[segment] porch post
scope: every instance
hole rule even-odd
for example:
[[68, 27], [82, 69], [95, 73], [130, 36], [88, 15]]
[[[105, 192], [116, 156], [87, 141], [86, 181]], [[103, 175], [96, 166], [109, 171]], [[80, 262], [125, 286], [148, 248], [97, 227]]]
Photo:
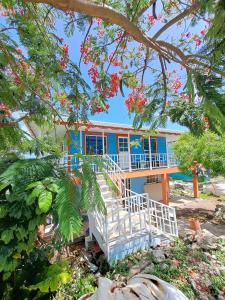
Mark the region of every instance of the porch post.
[[105, 154], [105, 150], [104, 137], [104, 131], [103, 129], [102, 136], [103, 150], [103, 156]]
[[168, 200], [169, 198], [170, 192], [169, 179], [169, 174], [166, 174], [167, 183], [168, 195]]
[[82, 141], [82, 131], [80, 128], [80, 152], [82, 155], [83, 151], [82, 146], [83, 148]]
[[151, 148], [151, 144], [150, 135], [149, 137], [149, 156], [150, 168], [152, 171], [152, 161]]
[[166, 140], [166, 155], [167, 167], [170, 167], [169, 158], [168, 148], [167, 137]]
[[195, 161], [195, 163], [192, 170], [192, 174], [193, 190], [194, 198], [198, 198], [199, 196], [198, 178], [197, 169], [197, 164]]
[[130, 133], [128, 133], [128, 151], [129, 159], [128, 157], [129, 161], [129, 170], [131, 173], [132, 168], [131, 170], [131, 159], [130, 144]]
[[168, 205], [169, 205], [169, 201], [168, 186], [167, 175], [168, 174], [164, 173], [161, 175], [162, 181], [162, 198], [163, 198], [162, 200], [163, 204]]

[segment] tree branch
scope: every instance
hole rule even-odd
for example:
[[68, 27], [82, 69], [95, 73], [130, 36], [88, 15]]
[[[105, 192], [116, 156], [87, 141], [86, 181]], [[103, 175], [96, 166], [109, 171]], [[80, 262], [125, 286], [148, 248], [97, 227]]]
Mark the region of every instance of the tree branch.
[[201, 3], [197, 2], [192, 5], [192, 6], [185, 10], [181, 13], [172, 19], [163, 26], [153, 37], [153, 38], [157, 39], [160, 35], [170, 27], [175, 24], [181, 20], [185, 17], [189, 15], [200, 8], [200, 4]]
[[127, 17], [110, 7], [106, 5], [102, 6], [102, 5], [97, 4], [90, 0], [89, 1], [85, 0], [56, 0], [58, 1], [52, 0], [24, 0], [27, 2], [39, 3], [43, 3], [51, 5], [61, 10], [66, 11], [75, 11], [87, 15], [103, 19], [112, 24], [118, 25], [122, 28], [139, 43], [142, 43], [160, 53], [163, 58], [167, 56], [161, 50], [156, 41], [147, 36], [133, 23], [127, 19]]
[[30, 113], [27, 113], [27, 114], [21, 117], [14, 121], [4, 122], [0, 122], [0, 128], [13, 126], [17, 125], [17, 124], [25, 119], [30, 116]]
[[161, 67], [163, 79], [164, 93], [164, 100], [161, 112], [160, 113], [161, 116], [165, 111], [167, 98], [167, 78], [165, 73], [165, 69], [163, 60], [161, 56], [159, 56], [159, 59]]

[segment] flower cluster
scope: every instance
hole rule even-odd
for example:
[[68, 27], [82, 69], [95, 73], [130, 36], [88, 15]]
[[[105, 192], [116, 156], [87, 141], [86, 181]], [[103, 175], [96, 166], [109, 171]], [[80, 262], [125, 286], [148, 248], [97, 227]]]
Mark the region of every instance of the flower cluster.
[[91, 78], [92, 79], [92, 83], [95, 84], [97, 83], [97, 78], [99, 77], [99, 73], [97, 69], [97, 65], [95, 64], [94, 63], [88, 71], [88, 74]]
[[68, 59], [69, 52], [69, 48], [67, 44], [64, 44], [63, 47], [63, 55], [61, 59], [59, 64], [61, 69], [64, 70], [66, 67]]
[[148, 15], [147, 17], [150, 24], [153, 25], [155, 22], [155, 17], [152, 15]]
[[114, 55], [114, 53], [111, 53], [108, 58], [109, 60], [113, 66], [121, 66], [122, 62], [112, 55]]
[[65, 104], [67, 101], [67, 95], [64, 93], [57, 93], [56, 96], [56, 98], [60, 103], [62, 107], [66, 105]]
[[125, 102], [126, 108], [127, 106], [128, 111], [132, 112], [136, 111], [137, 112], [142, 112], [144, 107], [145, 106], [147, 101], [146, 101], [144, 93], [143, 86], [139, 88], [134, 88], [132, 92], [128, 95], [128, 97]]
[[178, 93], [178, 91], [182, 86], [182, 85], [181, 81], [177, 78], [172, 82], [172, 88], [175, 93]]

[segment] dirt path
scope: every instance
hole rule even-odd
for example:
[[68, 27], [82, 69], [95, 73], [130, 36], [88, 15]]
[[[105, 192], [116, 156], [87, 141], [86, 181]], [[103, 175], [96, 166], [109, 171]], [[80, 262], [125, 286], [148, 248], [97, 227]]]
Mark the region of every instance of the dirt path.
[[171, 206], [175, 207], [177, 212], [177, 216], [196, 216], [194, 215], [204, 216], [210, 219], [211, 218], [213, 217], [213, 212], [215, 211], [216, 205], [221, 204], [225, 205], [224, 201], [220, 201], [216, 199], [205, 199], [197, 198], [197, 199], [190, 196], [171, 196], [170, 203]]
[[187, 195], [183, 196], [177, 196], [171, 195], [170, 205], [176, 208], [176, 211], [178, 219], [178, 224], [179, 234], [182, 235], [185, 231], [185, 229], [189, 228], [189, 217], [197, 217], [201, 224], [201, 229], [206, 229], [216, 236], [220, 237], [225, 239], [225, 224], [214, 224], [212, 221], [216, 205], [225, 205], [225, 201], [221, 201], [217, 199], [202, 199], [200, 198], [196, 199]]

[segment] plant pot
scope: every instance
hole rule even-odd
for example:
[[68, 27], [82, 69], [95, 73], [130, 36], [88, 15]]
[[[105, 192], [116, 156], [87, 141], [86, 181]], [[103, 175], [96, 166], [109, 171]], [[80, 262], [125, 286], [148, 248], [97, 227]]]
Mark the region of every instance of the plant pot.
[[189, 220], [189, 224], [191, 229], [195, 231], [200, 231], [201, 230], [201, 226], [199, 220], [197, 219], [192, 219], [194, 218], [190, 219]]

